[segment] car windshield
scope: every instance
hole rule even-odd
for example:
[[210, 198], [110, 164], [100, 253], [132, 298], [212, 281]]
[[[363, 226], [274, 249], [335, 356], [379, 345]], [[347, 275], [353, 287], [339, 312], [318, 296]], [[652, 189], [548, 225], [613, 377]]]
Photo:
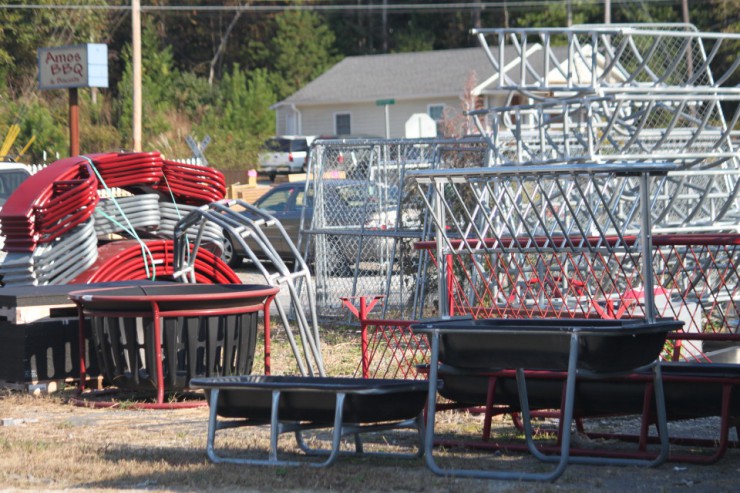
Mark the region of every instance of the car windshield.
[[293, 139], [279, 138], [272, 138], [265, 141], [263, 145], [263, 150], [270, 152], [303, 152], [308, 151], [309, 147], [306, 139], [304, 138]]
[[290, 143], [287, 139], [283, 139], [274, 138], [266, 140], [263, 146], [265, 150], [273, 152], [290, 152]]
[[308, 151], [308, 147], [307, 143], [305, 139], [296, 139], [298, 140], [294, 140], [290, 141], [290, 145], [291, 151], [297, 152]]
[[264, 196], [255, 202], [256, 207], [270, 211], [282, 211], [286, 209], [293, 189], [284, 189], [282, 190], [277, 190]]

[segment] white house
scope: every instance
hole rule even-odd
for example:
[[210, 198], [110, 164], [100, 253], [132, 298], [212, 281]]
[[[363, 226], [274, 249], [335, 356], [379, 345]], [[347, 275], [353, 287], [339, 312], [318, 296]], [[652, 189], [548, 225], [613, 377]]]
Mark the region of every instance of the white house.
[[[461, 111], [461, 98], [475, 86], [490, 78], [494, 71], [482, 48], [448, 50], [348, 57], [286, 99], [271, 106], [276, 112], [276, 131], [278, 135], [300, 134], [305, 135], [372, 135], [386, 138], [386, 109], [388, 118], [388, 138], [405, 138], [405, 123], [413, 114], [424, 113], [439, 121], [446, 106]], [[507, 93], [489, 93], [478, 89], [478, 106], [504, 105]], [[516, 55], [512, 49], [507, 58], [515, 59]]]
[[[580, 80], [590, 80], [590, 69], [583, 60], [591, 60], [587, 53], [581, 58], [576, 57], [574, 68], [568, 66], [566, 46], [551, 47], [546, 52], [541, 44], [534, 43], [529, 46], [523, 60], [513, 45], [504, 46], [503, 67], [507, 82], [502, 84], [499, 74], [486, 56], [483, 48], [474, 48], [348, 57], [286, 99], [270, 107], [276, 112], [276, 131], [278, 135], [371, 135], [380, 137], [405, 138], [406, 122], [415, 114], [426, 114], [439, 123], [444, 114], [461, 114], [463, 109], [462, 99], [467, 98], [467, 105], [474, 104], [476, 109], [508, 106], [532, 102], [527, 95], [503, 89], [502, 86], [515, 87], [524, 73], [529, 83], [536, 78], [544, 87], [565, 84], [563, 74], [567, 73]], [[621, 81], [619, 70], [612, 67], [609, 78], [617, 82]], [[604, 57], [596, 57], [601, 71], [605, 63]], [[549, 91], [545, 90], [539, 96], [547, 96]]]

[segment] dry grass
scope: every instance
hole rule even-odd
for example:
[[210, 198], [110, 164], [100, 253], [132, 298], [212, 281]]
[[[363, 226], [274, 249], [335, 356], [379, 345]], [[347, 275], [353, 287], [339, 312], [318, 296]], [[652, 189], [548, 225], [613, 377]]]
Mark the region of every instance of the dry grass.
[[[402, 460], [373, 457], [341, 457], [336, 464], [326, 469], [273, 467], [253, 467], [210, 463], [205, 456], [207, 408], [176, 410], [95, 409], [72, 406], [68, 401], [72, 391], [37, 398], [23, 393], [4, 391], [0, 396], [0, 419], [16, 418], [0, 428], [0, 487], [7, 490], [168, 491], [265, 491], [271, 492], [364, 491], [411, 491], [437, 492], [460, 491], [548, 492], [561, 491], [734, 491], [738, 470], [738, 451], [733, 451], [717, 466], [689, 466], [670, 464], [651, 470], [613, 467], [571, 466], [556, 483], [538, 484], [446, 478], [433, 475], [425, 466], [423, 459]], [[325, 361], [332, 375], [352, 375], [359, 356], [359, 339], [354, 330], [335, 329], [324, 338]], [[527, 456], [438, 450], [435, 454], [443, 464], [460, 464], [475, 457], [475, 464], [496, 468], [523, 467], [533, 471], [547, 468]], [[260, 428], [237, 428], [219, 435], [218, 446], [262, 458], [268, 449], [267, 430]], [[482, 418], [463, 413], [439, 413], [439, 432], [477, 437]], [[286, 342], [278, 333], [273, 348], [274, 373], [288, 374], [294, 369]], [[403, 445], [410, 443], [410, 436], [398, 433], [372, 439], [369, 449], [388, 450], [388, 440]], [[300, 457], [291, 435], [285, 435], [280, 442], [282, 452]], [[506, 420], [500, 418], [495, 424], [498, 433], [515, 433]]]

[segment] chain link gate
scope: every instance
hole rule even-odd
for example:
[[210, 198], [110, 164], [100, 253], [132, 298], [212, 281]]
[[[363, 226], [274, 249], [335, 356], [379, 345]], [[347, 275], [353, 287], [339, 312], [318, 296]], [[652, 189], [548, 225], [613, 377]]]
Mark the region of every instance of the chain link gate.
[[335, 320], [351, 316], [342, 305], [341, 298], [376, 295], [383, 296], [382, 311], [384, 316], [415, 318], [437, 304], [430, 297], [429, 282], [435, 282], [429, 255], [419, 255], [413, 246], [416, 242], [430, 238], [429, 226], [422, 200], [406, 177], [410, 170], [465, 167], [477, 165], [489, 154], [487, 143], [479, 137], [464, 139], [406, 139], [398, 140], [376, 139], [319, 139], [313, 143], [309, 166], [307, 194], [313, 201], [313, 219], [302, 226], [301, 249], [306, 255], [315, 255], [315, 271], [317, 302], [322, 319]]

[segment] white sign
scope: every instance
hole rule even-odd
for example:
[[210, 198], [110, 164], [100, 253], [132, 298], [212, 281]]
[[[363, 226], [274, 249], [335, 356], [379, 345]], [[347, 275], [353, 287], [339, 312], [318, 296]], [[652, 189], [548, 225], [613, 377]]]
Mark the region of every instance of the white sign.
[[50, 89], [84, 87], [108, 87], [107, 44], [84, 44], [79, 45], [50, 48], [41, 48], [37, 51], [39, 74], [39, 89]]
[[414, 113], [407, 121], [405, 125], [405, 138], [422, 138], [437, 137], [437, 124], [427, 113]]

